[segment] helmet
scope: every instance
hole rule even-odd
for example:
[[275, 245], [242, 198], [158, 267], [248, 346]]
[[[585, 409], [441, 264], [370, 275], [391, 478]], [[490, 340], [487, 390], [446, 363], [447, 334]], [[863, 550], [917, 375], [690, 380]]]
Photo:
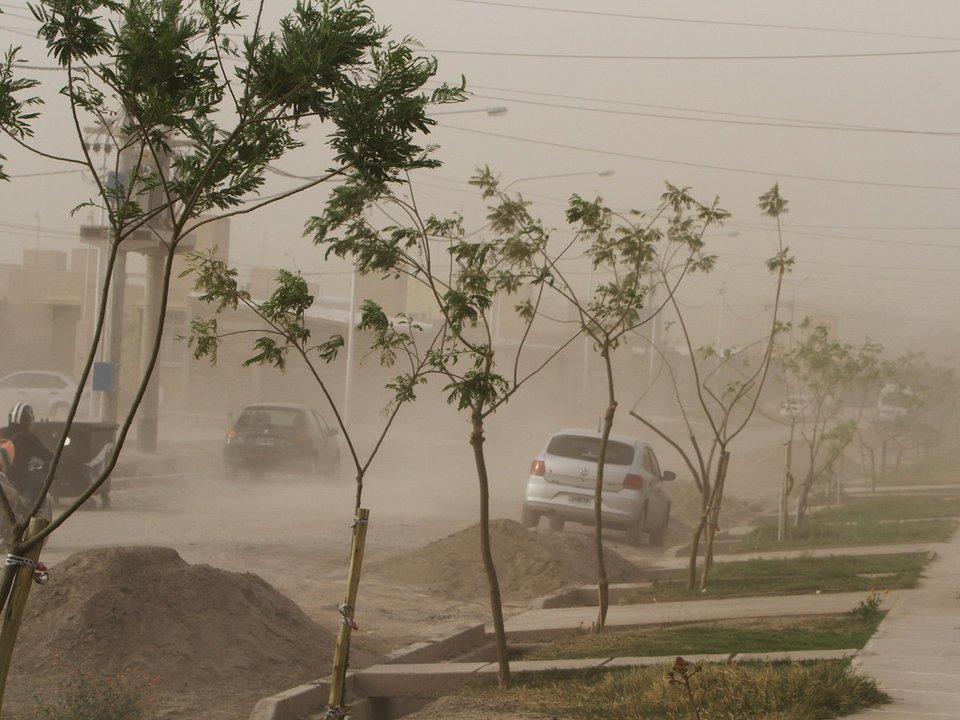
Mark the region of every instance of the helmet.
[[20, 402], [16, 404], [10, 411], [8, 420], [10, 425], [21, 425], [34, 423], [34, 412], [32, 407], [28, 404]]

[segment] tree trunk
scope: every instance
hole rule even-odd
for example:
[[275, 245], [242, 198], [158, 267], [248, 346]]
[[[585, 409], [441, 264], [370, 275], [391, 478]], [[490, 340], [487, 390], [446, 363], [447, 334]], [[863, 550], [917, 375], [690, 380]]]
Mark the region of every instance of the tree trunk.
[[[19, 632], [33, 580], [35, 568], [29, 565], [11, 566], [15, 574], [0, 633], [0, 715], [1, 713], [7, 680], [17, 636]], [[29, 522], [25, 537], [26, 541], [39, 534], [48, 523], [47, 519], [32, 517]], [[23, 556], [27, 561], [38, 562], [42, 544], [38, 544], [26, 551]]]
[[598, 616], [592, 630], [597, 633], [602, 632], [604, 628], [609, 605], [609, 582], [605, 566], [602, 536], [602, 494], [604, 474], [604, 460], [617, 405], [616, 401], [612, 399], [605, 412], [600, 449], [600, 456], [597, 463], [597, 471], [594, 498], [594, 542], [597, 564], [598, 590]]
[[782, 541], [788, 538], [789, 534], [789, 516], [788, 507], [789, 497], [792, 487], [792, 453], [794, 433], [794, 426], [791, 425], [790, 437], [786, 445], [785, 467], [778, 514], [778, 541]]
[[692, 545], [689, 559], [688, 568], [687, 590], [692, 591], [696, 585], [697, 562], [700, 540], [707, 521], [707, 513], [704, 509], [692, 537]]
[[707, 473], [704, 473], [704, 478], [701, 487], [701, 515], [698, 523], [694, 530], [691, 542], [692, 547], [689, 558], [688, 568], [687, 591], [693, 591], [696, 584], [697, 566], [697, 562], [701, 537], [708, 521], [709, 515], [710, 499], [712, 496], [712, 490]]
[[[887, 455], [888, 449], [888, 442], [885, 438], [881, 439], [880, 452], [880, 459], [879, 480], [881, 485], [885, 484], [886, 478]], [[876, 481], [875, 479], [873, 491], [876, 492]]]
[[483, 447], [484, 441], [484, 421], [480, 408], [474, 408], [471, 418], [472, 426], [470, 442], [473, 449], [478, 478], [480, 494], [480, 531], [482, 559], [488, 583], [498, 662], [498, 680], [501, 688], [505, 689], [510, 687], [510, 670], [500, 588], [492, 553], [489, 520], [489, 483]]
[[803, 523], [809, 506], [809, 496], [816, 478], [811, 468], [801, 488], [798, 498], [798, 503], [796, 512], [795, 523], [798, 528]]
[[712, 495], [706, 529], [707, 535], [706, 539], [704, 563], [700, 583], [701, 592], [706, 589], [710, 571], [713, 563], [713, 547], [715, 535], [718, 527], [718, 521], [722, 500], [724, 485], [729, 459], [729, 453], [724, 447], [721, 451], [717, 467], [717, 472]]

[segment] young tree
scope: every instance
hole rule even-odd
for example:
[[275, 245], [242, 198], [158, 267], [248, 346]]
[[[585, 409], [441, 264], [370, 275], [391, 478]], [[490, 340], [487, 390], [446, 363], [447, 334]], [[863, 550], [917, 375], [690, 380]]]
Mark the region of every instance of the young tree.
[[[401, 188], [358, 178], [339, 187], [325, 213], [311, 222], [316, 243], [327, 247], [329, 253], [354, 260], [358, 272], [405, 276], [425, 289], [434, 302], [444, 335], [429, 357], [433, 373], [444, 379], [448, 401], [469, 417], [471, 445], [479, 489], [481, 555], [487, 579], [498, 658], [498, 679], [502, 688], [510, 685], [510, 673], [500, 587], [492, 552], [489, 515], [490, 493], [485, 446], [488, 419], [578, 335], [574, 332], [544, 358], [524, 363], [524, 350], [551, 274], [538, 262], [549, 236], [540, 228], [515, 226], [503, 206], [494, 207], [489, 215], [491, 239], [465, 234], [461, 218], [421, 217], [412, 186]], [[493, 330], [496, 299], [505, 300], [526, 286], [532, 289], [532, 298], [515, 306], [523, 326], [517, 346], [509, 354], [501, 345], [502, 339]], [[373, 211], [386, 208], [401, 213], [403, 220], [378, 228]], [[485, 189], [489, 173], [481, 173], [470, 182]], [[446, 244], [446, 259], [437, 256], [432, 243]]]
[[[696, 584], [697, 566], [701, 540], [705, 541], [704, 562], [699, 584], [701, 590], [706, 588], [712, 563], [713, 541], [717, 530], [730, 456], [730, 444], [746, 427], [753, 416], [769, 371], [775, 338], [781, 328], [778, 318], [779, 301], [784, 276], [792, 267], [794, 260], [783, 244], [780, 219], [787, 211], [787, 200], [780, 195], [778, 184], [758, 199], [763, 214], [776, 220], [778, 235], [778, 252], [765, 264], [776, 277], [772, 314], [767, 335], [754, 344], [760, 348], [760, 358], [752, 363], [748, 353], [753, 347], [718, 352], [711, 347], [697, 348], [687, 326], [682, 308], [673, 293], [668, 298], [682, 333], [695, 383], [696, 401], [691, 408], [685, 404], [676, 371], [665, 363], [689, 441], [689, 449], [636, 407], [629, 414], [667, 442], [680, 454], [691, 473], [701, 496], [701, 516], [693, 531], [688, 571], [688, 589], [692, 590]], [[707, 437], [699, 438], [691, 420], [695, 411], [705, 420], [709, 429]]]
[[372, 351], [378, 353], [381, 366], [392, 368], [400, 361], [404, 370], [385, 385], [390, 395], [384, 411], [384, 422], [366, 452], [361, 449], [353, 431], [320, 371], [318, 363], [332, 363], [345, 343], [343, 336], [338, 334], [314, 342], [305, 314], [315, 301], [301, 275], [281, 270], [276, 278], [277, 286], [267, 301], [258, 302], [237, 284], [237, 272], [215, 257], [192, 254], [189, 273], [194, 273], [202, 301], [215, 305], [217, 315], [243, 307], [257, 319], [259, 325], [235, 331], [221, 331], [217, 318], [195, 318], [192, 323], [190, 340], [196, 358], [206, 358], [215, 363], [221, 343], [233, 336], [254, 334], [254, 354], [244, 361], [244, 365], [269, 365], [284, 372], [291, 354], [304, 364], [330, 409], [348, 448], [356, 486], [353, 532], [354, 537], [350, 580], [341, 609], [344, 620], [340, 628], [332, 676], [329, 706], [331, 712], [342, 711], [348, 657], [362, 563], [362, 550], [370, 512], [363, 506], [363, 489], [368, 472], [403, 405], [416, 400], [416, 390], [432, 367], [430, 361], [443, 332], [434, 333], [432, 340], [422, 347], [421, 328], [404, 315], [390, 319], [378, 305], [370, 301], [363, 302], [357, 329], [370, 334]]
[[[915, 458], [919, 460], [924, 445], [932, 445], [942, 437], [945, 424], [955, 419], [957, 383], [952, 369], [932, 366], [922, 353], [911, 352], [897, 358], [881, 361], [874, 376], [877, 383], [872, 388], [875, 405], [867, 415], [859, 433], [861, 450], [867, 454], [871, 470], [871, 482], [874, 490], [887, 479], [890, 472], [898, 473], [906, 450], [913, 448]], [[890, 454], [894, 453], [892, 469]]]
[[[65, 113], [77, 141], [76, 156], [61, 158], [34, 147], [32, 123], [38, 118], [40, 99], [28, 95], [39, 81], [18, 76], [19, 49], [9, 50], [0, 69], [0, 129], [10, 141], [38, 155], [87, 170], [96, 183], [96, 196], [80, 204], [101, 209], [106, 219], [106, 278], [100, 289], [94, 339], [79, 377], [80, 389], [87, 382], [102, 334], [112, 275], [118, 255], [137, 237], [148, 236], [162, 259], [158, 314], [148, 320], [156, 333], [128, 413], [120, 426], [113, 455], [87, 491], [41, 532], [24, 537], [29, 517], [19, 518], [8, 553], [17, 557], [37, 547], [101, 487], [112, 472], [157, 363], [174, 258], [184, 239], [198, 227], [218, 219], [243, 215], [337, 177], [355, 176], [382, 183], [407, 170], [438, 165], [414, 139], [432, 124], [425, 112], [431, 103], [458, 100], [461, 90], [443, 86], [429, 94], [422, 88], [437, 72], [434, 60], [416, 56], [411, 40], [389, 41], [387, 29], [376, 25], [370, 8], [355, 0], [303, 1], [270, 33], [260, 26], [264, 3], [257, 4], [250, 35], [237, 45], [230, 35], [247, 21], [234, 0], [207, 0], [197, 4], [171, 0], [42, 0], [30, 5], [49, 54], [63, 70]], [[330, 168], [320, 176], [274, 197], [259, 197], [269, 165], [300, 146], [307, 121], [329, 126]], [[86, 144], [83, 127], [92, 122], [101, 127], [113, 152], [115, 183], [102, 178]], [[48, 492], [81, 398], [78, 390], [41, 494], [28, 515], [35, 515]], [[0, 586], [0, 609], [6, 605], [17, 567], [7, 565]], [[5, 495], [0, 493], [4, 516], [13, 516]]]
[[[787, 472], [789, 481], [793, 480], [790, 458], [797, 431], [803, 445], [806, 469], [800, 482], [795, 524], [801, 524], [808, 510], [810, 493], [816, 482], [831, 475], [839, 458], [855, 437], [862, 418], [868, 388], [874, 375], [881, 347], [867, 340], [860, 348], [831, 339], [826, 326], [813, 326], [807, 318], [799, 325], [800, 337], [795, 344], [789, 339], [777, 351], [789, 393], [797, 393], [803, 396], [806, 404], [802, 412], [787, 418], [791, 430], [787, 446]], [[793, 482], [788, 482], [784, 489], [781, 507], [781, 526], [786, 534], [788, 526], [786, 508]]]
[[[710, 269], [714, 258], [703, 255], [703, 236], [709, 227], [721, 223], [728, 215], [716, 202], [706, 206], [694, 200], [687, 189], [668, 184], [657, 209], [650, 214], [634, 213], [635, 219], [615, 212], [598, 198], [590, 202], [575, 194], [571, 199], [565, 216], [573, 232], [572, 240], [554, 253], [544, 238], [534, 245], [541, 256], [537, 264], [547, 274], [547, 285], [573, 309], [579, 331], [586, 336], [603, 362], [607, 402], [603, 417], [594, 488], [593, 509], [594, 542], [598, 574], [598, 617], [593, 626], [596, 632], [603, 631], [609, 604], [609, 585], [603, 553], [602, 495], [606, 454], [618, 404], [614, 354], [628, 336], [653, 319], [668, 301], [648, 303], [650, 279], [659, 273], [666, 296], [671, 297], [682, 280], [691, 272]], [[528, 212], [522, 197], [510, 198], [487, 169], [476, 178], [486, 198], [496, 198], [497, 205], [492, 216], [499, 230], [517, 236], [542, 238], [543, 228]], [[608, 278], [584, 296], [559, 266], [571, 250], [584, 246], [593, 271]], [[644, 515], [627, 528], [628, 542], [639, 545], [641, 532], [648, 532], [653, 542], [661, 543], [667, 526], [648, 527]]]

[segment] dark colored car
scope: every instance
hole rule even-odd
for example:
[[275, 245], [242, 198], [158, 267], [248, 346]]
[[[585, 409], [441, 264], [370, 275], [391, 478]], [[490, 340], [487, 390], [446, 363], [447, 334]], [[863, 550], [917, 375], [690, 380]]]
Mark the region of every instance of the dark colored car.
[[232, 475], [245, 471], [258, 476], [269, 470], [293, 472], [313, 476], [321, 474], [334, 477], [340, 474], [340, 461], [337, 429], [330, 426], [316, 410], [304, 405], [276, 403], [260, 403], [245, 407], [225, 437], [223, 455], [226, 471]]

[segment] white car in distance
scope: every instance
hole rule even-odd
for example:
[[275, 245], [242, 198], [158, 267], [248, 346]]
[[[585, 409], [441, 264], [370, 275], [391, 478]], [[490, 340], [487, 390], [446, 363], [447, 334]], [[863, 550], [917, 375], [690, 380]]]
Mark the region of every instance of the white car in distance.
[[[529, 528], [536, 527], [544, 515], [548, 518], [551, 529], [561, 532], [567, 521], [594, 525], [594, 498], [601, 439], [600, 432], [580, 429], [565, 429], [553, 434], [540, 454], [533, 460], [527, 482], [521, 516], [522, 525]], [[611, 435], [605, 453], [604, 480], [601, 496], [601, 521], [605, 527], [623, 528], [628, 544], [639, 545], [642, 534], [648, 534], [652, 545], [662, 545], [669, 522], [671, 503], [660, 484], [673, 480], [676, 474], [671, 471], [662, 472], [652, 448], [646, 443], [625, 435]]]
[[[77, 383], [67, 375], [58, 372], [29, 370], [12, 373], [0, 378], [0, 411], [4, 419], [14, 405], [21, 402], [31, 405], [37, 420], [64, 420], [76, 393]], [[87, 409], [82, 399], [79, 410], [81, 415]]]

